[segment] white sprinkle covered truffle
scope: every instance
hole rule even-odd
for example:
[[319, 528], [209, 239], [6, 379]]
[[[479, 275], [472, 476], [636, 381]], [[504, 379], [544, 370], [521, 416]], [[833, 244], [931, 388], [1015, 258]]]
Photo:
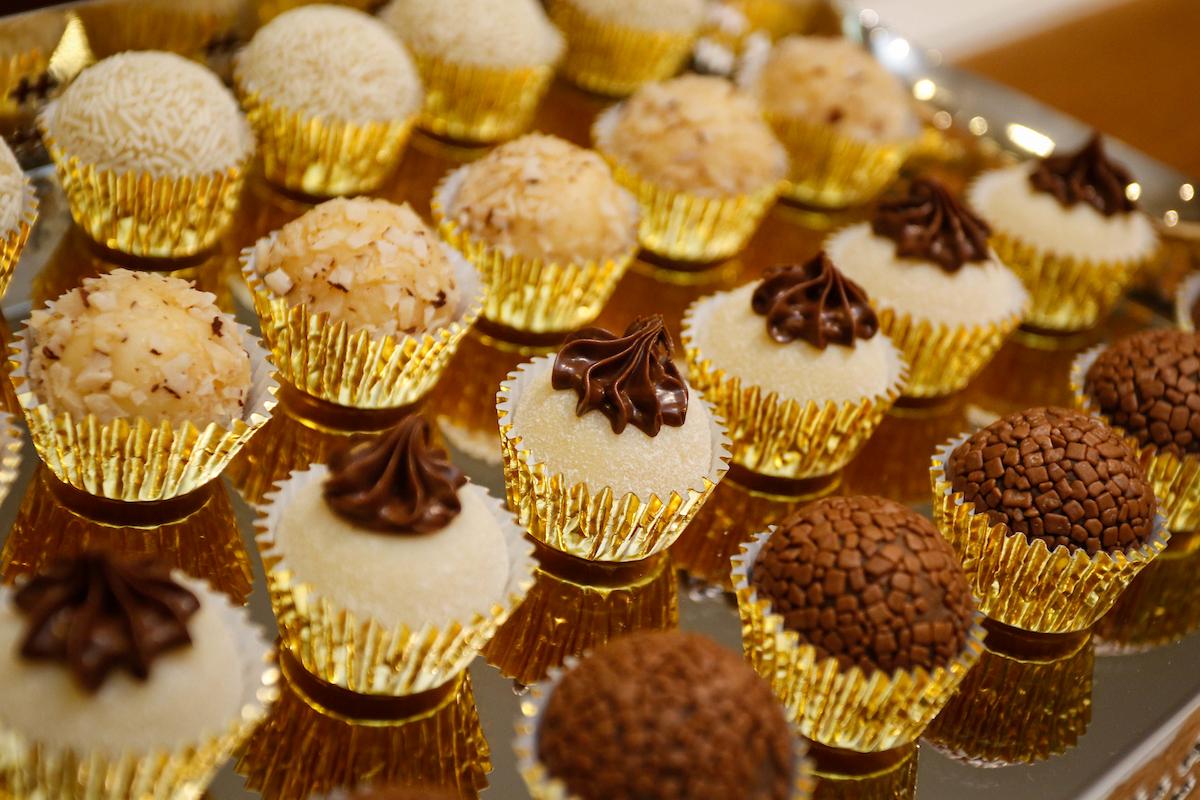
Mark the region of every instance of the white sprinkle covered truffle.
[[564, 48], [562, 36], [549, 20], [538, 0], [393, 0], [381, 13], [382, 20], [393, 28], [415, 53], [446, 59], [453, 62], [505, 68], [548, 65], [557, 61]]
[[460, 299], [453, 266], [435, 235], [410, 207], [372, 198], [337, 199], [324, 202], [255, 244], [254, 268], [268, 288], [294, 305], [306, 304], [311, 313], [328, 313], [333, 321], [345, 321], [352, 330], [368, 330], [377, 335], [415, 335], [452, 322]]
[[0, 235], [17, 228], [22, 216], [24, 201], [24, 177], [20, 165], [6, 143], [0, 138]]
[[77, 419], [92, 413], [104, 424], [118, 418], [143, 417], [155, 423], [165, 420], [175, 425], [189, 420], [201, 429], [211, 422], [224, 425], [242, 415], [251, 382], [251, 361], [232, 317], [220, 311], [212, 294], [196, 290], [182, 279], [121, 269], [102, 276], [85, 279], [82, 284], [31, 315], [28, 332], [30, 351], [28, 368], [32, 389], [55, 413], [68, 412]]
[[586, 14], [605, 21], [648, 31], [695, 31], [705, 19], [706, 0], [571, 0]]

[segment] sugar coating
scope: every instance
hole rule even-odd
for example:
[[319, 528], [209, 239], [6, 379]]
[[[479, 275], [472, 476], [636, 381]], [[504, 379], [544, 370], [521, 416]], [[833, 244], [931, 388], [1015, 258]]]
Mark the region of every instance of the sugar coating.
[[704, 0], [564, 0], [591, 16], [604, 21], [647, 31], [691, 32], [697, 30], [704, 20], [706, 7]]
[[979, 177], [968, 190], [968, 199], [975, 210], [999, 233], [1010, 235], [1041, 249], [1075, 257], [1108, 262], [1148, 257], [1158, 244], [1152, 222], [1144, 215], [1137, 212], [1106, 217], [1085, 202], [1068, 208], [1060, 204], [1052, 195], [1035, 190], [1028, 177], [1037, 164], [1028, 163], [991, 171]]
[[636, 203], [615, 181], [607, 164], [598, 154], [549, 135], [532, 134], [502, 145], [468, 167], [449, 208], [449, 215], [476, 236], [504, 252], [556, 263], [575, 263], [621, 257], [636, 248], [638, 215]]
[[255, 268], [269, 289], [295, 305], [305, 304], [313, 314], [328, 313], [334, 321], [345, 321], [352, 330], [367, 330], [378, 336], [415, 335], [452, 322], [460, 296], [452, 265], [434, 234], [410, 206], [370, 198], [336, 199], [320, 204], [255, 244]]
[[392, 0], [380, 14], [381, 19], [393, 28], [416, 54], [443, 58], [453, 62], [506, 68], [554, 64], [563, 53], [564, 39], [547, 17], [540, 3], [535, 0]]
[[664, 499], [673, 491], [685, 496], [687, 488], [700, 488], [703, 477], [710, 475], [714, 459], [711, 415], [697, 394], [690, 391], [685, 425], [678, 427], [663, 426], [657, 436], [653, 437], [630, 425], [620, 434], [615, 434], [608, 419], [598, 411], [576, 416], [576, 396], [574, 391], [553, 389], [551, 382], [552, 358], [538, 360], [528, 367], [528, 379], [515, 403], [513, 422], [514, 432], [522, 438], [522, 447], [531, 450], [534, 462], [544, 462], [551, 474], [562, 473], [569, 483], [586, 482], [594, 491], [609, 485], [617, 498], [631, 492], [645, 499], [651, 492]]
[[247, 46], [236, 55], [235, 78], [245, 90], [256, 92], [272, 103], [303, 112], [306, 116], [339, 119], [358, 123], [381, 122], [407, 118], [419, 109], [422, 95], [421, 83], [407, 50], [390, 29], [371, 16], [350, 8], [317, 4], [282, 13], [258, 31]]
[[826, 251], [842, 272], [865, 289], [873, 304], [936, 323], [969, 326], [1001, 321], [1021, 312], [1027, 300], [1027, 294], [1018, 278], [1008, 269], [993, 258], [985, 262], [969, 263], [952, 274], [931, 261], [897, 257], [895, 241], [873, 233], [869, 224], [861, 223], [850, 227], [832, 237], [826, 244]]
[[899, 380], [901, 361], [889, 339], [880, 333], [867, 340], [856, 339], [854, 348], [831, 344], [822, 351], [802, 339], [782, 344], [769, 337], [766, 317], [754, 313], [751, 307], [751, 297], [757, 284], [751, 283], [702, 301], [706, 307], [693, 317], [697, 323], [690, 331], [702, 356], [727, 375], [741, 379], [744, 389], [751, 385], [797, 402], [852, 402], [882, 394]]
[[751, 87], [768, 113], [831, 126], [845, 136], [864, 141], [892, 141], [916, 135], [917, 126], [908, 95], [903, 86], [860, 46], [846, 39], [811, 36], [790, 36], [775, 45]]
[[113, 671], [94, 695], [81, 690], [64, 664], [23, 660], [18, 651], [28, 620], [13, 607], [8, 592], [0, 592], [0, 725], [51, 747], [115, 753], [177, 747], [219, 733], [238, 718], [244, 691], [236, 633], [231, 630], [216, 604], [225, 601], [198, 586], [188, 585], [200, 597], [201, 607], [187, 622], [193, 644], [164, 653], [153, 661], [149, 680], [143, 683], [125, 671]]
[[233, 317], [217, 308], [214, 295], [196, 290], [182, 279], [121, 269], [90, 279], [30, 316], [30, 354], [28, 368], [33, 391], [56, 413], [69, 412], [76, 420], [93, 413], [102, 423], [139, 416], [156, 423], [165, 419], [174, 426], [190, 420], [201, 429], [211, 422], [225, 425], [242, 415], [251, 382], [251, 362]]
[[753, 193], [784, 177], [788, 157], [776, 140], [754, 100], [722, 78], [690, 75], [645, 86], [615, 109], [611, 124], [602, 123], [597, 132], [598, 148], [652, 182], [674, 190], [709, 196], [726, 196]]
[[323, 499], [321, 486], [328, 474], [327, 466], [319, 465], [291, 479], [304, 482], [281, 512], [275, 533], [276, 545], [296, 579], [312, 586], [317, 593], [354, 613], [359, 619], [373, 619], [386, 626], [406, 625], [415, 630], [428, 623], [441, 627], [453, 621], [468, 621], [476, 614], [486, 614], [493, 605], [504, 602], [509, 570], [507, 543], [485, 490], [469, 484], [457, 492], [463, 509], [448, 526], [434, 533], [411, 535], [375, 532], [358, 528], [332, 511]]
[[23, 171], [7, 144], [0, 138], [0, 234], [17, 229], [20, 222], [24, 208], [25, 195]]
[[210, 70], [180, 56], [158, 51], [123, 52], [105, 59], [82, 72], [42, 114], [43, 123], [66, 153], [103, 169], [119, 172], [142, 171], [158, 177], [203, 174], [227, 169], [244, 161], [253, 151], [254, 139], [233, 95]]

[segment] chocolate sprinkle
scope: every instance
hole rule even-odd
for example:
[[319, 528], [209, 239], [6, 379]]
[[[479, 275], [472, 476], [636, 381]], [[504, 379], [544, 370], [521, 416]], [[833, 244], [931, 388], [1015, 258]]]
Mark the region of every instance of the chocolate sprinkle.
[[1088, 554], [1121, 550], [1144, 543], [1152, 536], [1157, 503], [1132, 451], [1119, 434], [1099, 420], [1076, 411], [1053, 407], [1032, 409], [1008, 415], [972, 435], [951, 454], [945, 469], [954, 492], [963, 494], [965, 502], [973, 503], [977, 512], [986, 513], [993, 524], [1005, 524], [1012, 532], [1024, 534], [1031, 543], [1041, 539], [1049, 548], [1085, 549]]
[[1136, 438], [1141, 446], [1152, 444], [1159, 450], [1177, 454], [1200, 453], [1200, 334], [1167, 329], [1144, 331], [1122, 339], [1101, 352], [1086, 374], [1084, 389], [1108, 421]]
[[948, 273], [955, 273], [968, 263], [981, 263], [989, 260], [988, 238], [990, 231], [988, 225], [959, 202], [943, 184], [931, 178], [916, 178], [903, 197], [881, 203], [876, 211], [871, 224], [874, 233], [895, 242], [895, 255], [901, 258], [912, 258], [935, 263]]
[[752, 294], [751, 305], [754, 313], [766, 317], [767, 329], [772, 339], [782, 344], [801, 339], [822, 350], [831, 343], [853, 348], [856, 339], [870, 339], [878, 332], [878, 321], [865, 292], [860, 286], [847, 278], [832, 264], [824, 251], [805, 264], [780, 266], [770, 268]]
[[537, 733], [539, 756], [550, 775], [564, 782], [572, 796], [587, 800], [785, 800], [793, 796], [794, 756], [791, 734], [783, 709], [764, 680], [736, 654], [697, 634], [674, 631], [634, 633], [614, 640], [564, 675], [549, 699]]
[[1046, 157], [1030, 175], [1030, 183], [1038, 191], [1052, 195], [1063, 206], [1068, 208], [1085, 202], [1106, 217], [1133, 212], [1138, 206], [1128, 197], [1126, 189], [1134, 180], [1125, 167], [1107, 158], [1100, 136], [1096, 134], [1077, 153]]
[[761, 597], [770, 600], [773, 612], [783, 616], [786, 628], [799, 634], [801, 642], [813, 645], [821, 658], [835, 657], [843, 671], [857, 666], [866, 672], [946, 666], [963, 651], [975, 613], [968, 583], [954, 552], [929, 520], [893, 500], [872, 496], [830, 497], [804, 506], [779, 523], [753, 565], [751, 582]]

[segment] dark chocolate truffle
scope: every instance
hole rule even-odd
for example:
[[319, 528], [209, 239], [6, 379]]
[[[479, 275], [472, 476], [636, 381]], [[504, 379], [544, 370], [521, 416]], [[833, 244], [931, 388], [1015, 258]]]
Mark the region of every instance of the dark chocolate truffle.
[[815, 647], [820, 657], [837, 657], [842, 670], [857, 666], [866, 671], [944, 667], [963, 651], [973, 622], [974, 608], [968, 582], [953, 550], [929, 520], [895, 501], [873, 496], [833, 497], [807, 504], [780, 522], [753, 564], [751, 582], [761, 598], [770, 600], [773, 612], [782, 615], [787, 628], [798, 633], [801, 641]]
[[1041, 540], [1051, 549], [1061, 545], [1071, 549], [1084, 548], [1088, 553], [1121, 550], [1144, 543], [1152, 536], [1157, 503], [1133, 452], [1120, 435], [1097, 418], [1063, 408], [1035, 408], [1005, 416], [972, 435], [951, 454], [945, 469], [954, 492], [960, 493], [994, 524], [1002, 523], [1032, 541]]
[[1154, 445], [1157, 449], [1177, 454], [1200, 453], [1200, 334], [1168, 329], [1143, 331], [1122, 339], [1105, 349], [1096, 359], [1086, 374], [1084, 390], [1107, 420], [1137, 439], [1141, 446]]
[[788, 800], [793, 794], [795, 761], [791, 733], [783, 709], [764, 680], [736, 654], [697, 634], [672, 631], [635, 633], [616, 640], [591, 655], [563, 677], [549, 699], [538, 729], [538, 756], [552, 777], [562, 780], [572, 794], [586, 800]]

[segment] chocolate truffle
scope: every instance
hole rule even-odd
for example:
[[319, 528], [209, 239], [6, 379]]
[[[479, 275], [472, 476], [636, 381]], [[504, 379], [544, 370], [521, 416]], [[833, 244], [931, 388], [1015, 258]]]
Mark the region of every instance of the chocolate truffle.
[[12, 151], [4, 141], [0, 138], [0, 236], [17, 228], [23, 216], [25, 200], [25, 189], [24, 174]]
[[601, 156], [551, 135], [531, 134], [500, 146], [462, 170], [446, 213], [474, 236], [502, 252], [564, 264], [620, 258], [636, 248], [638, 213], [636, 201], [617, 184]]
[[1100, 353], [1087, 372], [1084, 390], [1107, 420], [1138, 440], [1140, 446], [1153, 445], [1157, 450], [1171, 452], [1177, 455], [1200, 453], [1200, 334], [1175, 330], [1147, 330], [1121, 339]]
[[393, 28], [415, 53], [444, 59], [451, 62], [498, 68], [516, 68], [551, 64], [557, 61], [564, 48], [562, 36], [550, 22], [537, 0], [393, 0], [381, 11], [381, 19]]
[[419, 111], [423, 90], [414, 65], [404, 46], [390, 29], [369, 15], [353, 9], [326, 5], [311, 5], [284, 12], [255, 33], [249, 44], [236, 55], [235, 75], [241, 91], [257, 93], [268, 102], [311, 117], [329, 118], [363, 124], [404, 119]]
[[31, 315], [27, 334], [30, 338], [28, 372], [33, 392], [56, 413], [68, 412], [77, 420], [94, 413], [102, 424], [118, 418], [144, 417], [154, 423], [165, 421], [175, 425], [190, 421], [201, 429], [209, 423], [228, 424], [231, 419], [241, 417], [251, 382], [251, 363], [235, 320], [216, 306], [214, 295], [198, 291], [182, 279], [121, 269], [99, 277], [85, 279], [82, 284]]
[[1007, 415], [972, 435], [952, 452], [945, 469], [954, 493], [960, 493], [994, 524], [1005, 524], [1011, 532], [1024, 534], [1031, 543], [1040, 540], [1051, 550], [1060, 545], [1072, 550], [1083, 549], [1090, 555], [1126, 549], [1146, 542], [1153, 534], [1156, 500], [1131, 449], [1118, 433], [1098, 419], [1073, 410], [1040, 407]]
[[787, 800], [793, 796], [796, 755], [786, 715], [767, 684], [738, 655], [697, 634], [673, 631], [635, 633], [612, 641], [565, 674], [550, 696], [537, 730], [538, 757], [551, 777], [564, 782], [571, 795], [586, 800]]
[[246, 160], [254, 149], [253, 137], [234, 97], [215, 74], [192, 61], [172, 53], [143, 51], [120, 53], [103, 60], [83, 71], [42, 113], [42, 123], [67, 155], [105, 170], [119, 172], [144, 172], [157, 177], [194, 175], [226, 170]]
[[751, 582], [760, 598], [770, 600], [773, 613], [782, 615], [786, 628], [799, 634], [801, 644], [813, 645], [820, 658], [836, 658], [843, 670], [857, 666], [865, 672], [944, 668], [962, 652], [975, 614], [968, 582], [953, 550], [929, 520], [895, 501], [873, 496], [829, 497], [804, 506], [778, 523], [752, 567]]
[[311, 314], [328, 313], [333, 322], [346, 322], [352, 331], [366, 330], [377, 336], [416, 335], [450, 323], [458, 314], [459, 290], [453, 264], [437, 237], [410, 207], [372, 198], [336, 199], [320, 204], [255, 244], [254, 267], [268, 288], [294, 305], [306, 304]]

